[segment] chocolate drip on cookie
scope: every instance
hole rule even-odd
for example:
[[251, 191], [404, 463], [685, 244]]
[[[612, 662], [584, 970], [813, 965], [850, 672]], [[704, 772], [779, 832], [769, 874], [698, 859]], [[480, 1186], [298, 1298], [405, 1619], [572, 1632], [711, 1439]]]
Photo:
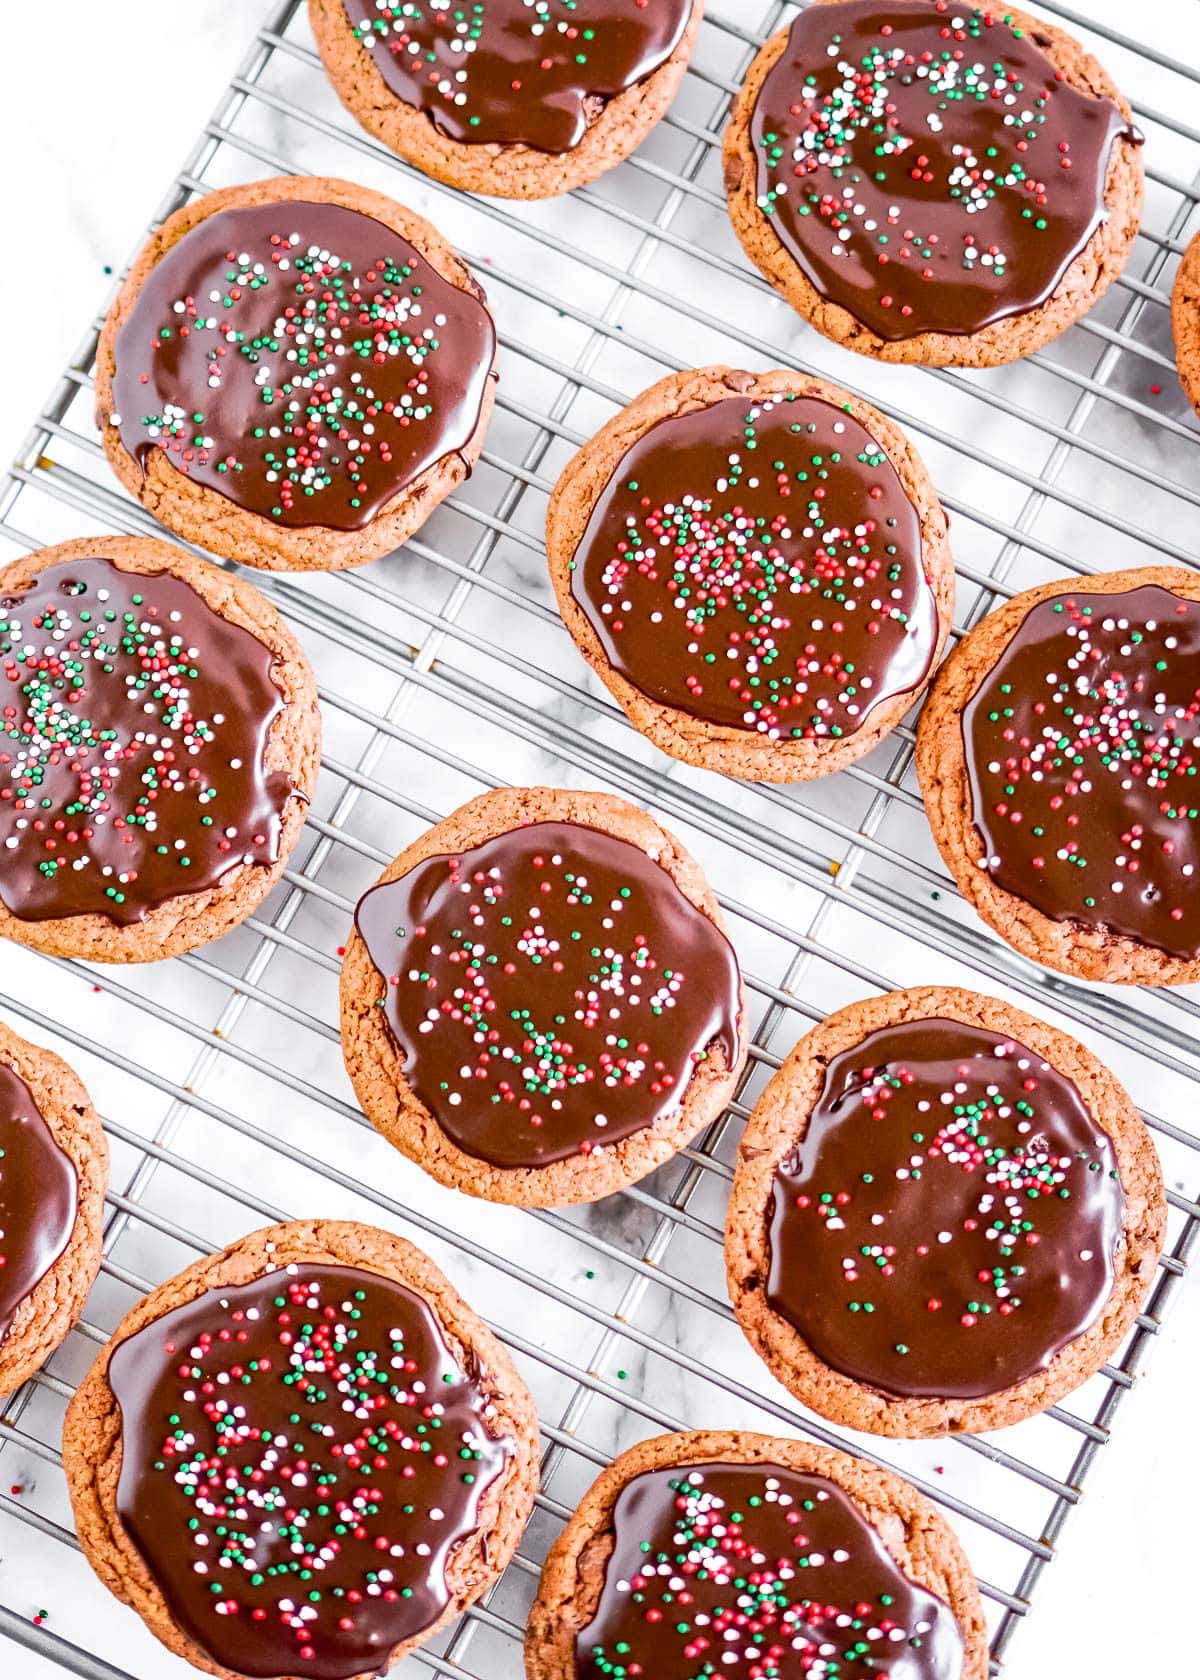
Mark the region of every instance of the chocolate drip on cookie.
[[213, 1288], [155, 1320], [116, 1347], [107, 1371], [123, 1430], [117, 1512], [180, 1629], [215, 1663], [247, 1676], [342, 1680], [384, 1667], [392, 1649], [432, 1627], [456, 1599], [451, 1581], [456, 1553], [478, 1533], [482, 1502], [507, 1463], [512, 1441], [489, 1434], [492, 1400], [477, 1373], [466, 1373], [425, 1301], [393, 1280], [348, 1266], [292, 1264], [243, 1285]]
[[72, 1160], [58, 1145], [27, 1086], [11, 1066], [0, 1061], [0, 1341], [8, 1331], [19, 1308], [67, 1248], [74, 1227], [78, 1200], [78, 1177]]
[[770, 1210], [768, 1304], [793, 1325], [819, 1359], [859, 1383], [901, 1396], [966, 1400], [996, 1394], [1046, 1368], [1053, 1357], [1097, 1320], [1112, 1291], [1126, 1205], [1112, 1142], [1090, 1115], [1076, 1086], [1025, 1045], [977, 1026], [935, 1017], [880, 1028], [831, 1061], [803, 1138], [776, 1171]]
[[748, 1680], [767, 1675], [785, 1680], [820, 1674], [847, 1680], [960, 1680], [963, 1656], [962, 1632], [946, 1603], [904, 1575], [858, 1507], [836, 1483], [823, 1476], [768, 1463], [705, 1463], [643, 1473], [623, 1487], [612, 1515], [613, 1540], [594, 1617], [576, 1638], [576, 1672], [580, 1680], [697, 1680], [709, 1675]]
[[1031, 36], [997, 10], [975, 8], [949, 0], [844, 0], [809, 6], [792, 25], [786, 47], [763, 81], [752, 117], [759, 207], [769, 226], [822, 298], [840, 306], [883, 341], [897, 342], [926, 333], [970, 335], [995, 322], [1030, 312], [1050, 299], [1108, 214], [1105, 196], [1110, 159], [1118, 139], [1138, 139], [1115, 102], [1078, 91]]
[[884, 449], [850, 413], [818, 398], [787, 394], [751, 400], [731, 398], [658, 422], [628, 451], [599, 497], [572, 563], [572, 590], [614, 669], [649, 699], [714, 725], [751, 731], [769, 740], [838, 740], [856, 733], [880, 704], [918, 687], [928, 672], [938, 638], [938, 606], [923, 564], [921, 518]]
[[963, 711], [962, 729], [974, 821], [985, 848], [982, 866], [997, 886], [1030, 904], [1047, 917], [1117, 934], [1189, 961], [1200, 953], [1200, 605], [1155, 584], [1112, 594], [1065, 591], [1034, 605]]
[[221, 494], [237, 507], [288, 528], [315, 526], [345, 532], [362, 530], [431, 466], [466, 447], [478, 425], [495, 351], [495, 326], [478, 297], [448, 282], [402, 235], [370, 216], [332, 203], [282, 199], [218, 212], [199, 222], [165, 253], [149, 273], [116, 340], [112, 414], [100, 414], [99, 424], [118, 426], [123, 447], [145, 469], [155, 451], [193, 482]]
[[99, 556], [49, 565], [22, 592], [0, 596], [0, 898], [13, 916], [31, 922], [96, 914], [127, 927], [176, 896], [208, 891], [239, 865], [277, 862], [283, 814], [297, 790], [290, 775], [265, 768], [269, 731], [284, 702], [272, 679], [276, 656], [252, 634], [218, 614], [186, 583], [168, 572], [130, 572]]
[[380, 1003], [392, 1038], [403, 1056], [405, 1083], [458, 1149], [499, 1168], [535, 1168], [609, 1148], [679, 1111], [697, 1067], [717, 1048], [730, 1068], [739, 1056], [740, 981], [736, 957], [723, 934], [647, 852], [623, 840], [576, 823], [542, 822], [507, 831], [456, 856], [437, 855], [369, 891], [358, 905], [356, 925], [380, 978]]
[[567, 153], [579, 144], [601, 106], [645, 80], [669, 60], [683, 37], [695, 0], [471, 0], [451, 7], [423, 0], [344, 0], [345, 16], [390, 90], [401, 100], [425, 112], [442, 135], [462, 144], [528, 145], [546, 153]]

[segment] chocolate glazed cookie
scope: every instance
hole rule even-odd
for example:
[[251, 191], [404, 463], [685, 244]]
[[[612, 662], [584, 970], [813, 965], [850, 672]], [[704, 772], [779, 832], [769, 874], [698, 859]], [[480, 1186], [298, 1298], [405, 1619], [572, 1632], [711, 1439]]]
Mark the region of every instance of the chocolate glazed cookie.
[[68, 1407], [63, 1457], [80, 1541], [99, 1578], [173, 1651], [209, 1674], [316, 1680], [367, 1680], [425, 1642], [484, 1592], [507, 1566], [526, 1524], [538, 1484], [537, 1423], [531, 1398], [505, 1352], [428, 1258], [402, 1239], [360, 1224], [320, 1221], [272, 1226], [196, 1263], [148, 1296], [121, 1323]]
[[598, 1478], [550, 1552], [529, 1621], [525, 1655], [528, 1680], [697, 1680], [712, 1674], [735, 1680], [827, 1674], [844, 1680], [985, 1680], [988, 1638], [978, 1588], [958, 1541], [930, 1502], [895, 1474], [844, 1454], [804, 1442], [738, 1431], [661, 1435], [626, 1452]]
[[902, 432], [870, 405], [823, 381], [784, 371], [756, 375], [715, 367], [669, 376], [648, 390], [597, 434], [566, 467], [551, 498], [546, 534], [550, 569], [563, 619], [583, 654], [639, 730], [683, 762], [756, 781], [785, 782], [825, 775], [865, 755], [900, 721], [927, 681], [951, 626], [955, 579], [944, 514], [924, 464]]
[[1142, 138], [1132, 126], [1130, 107], [1100, 64], [1063, 30], [1012, 7], [992, 10], [944, 0], [818, 0], [768, 42], [752, 65], [733, 111], [724, 144], [726, 186], [734, 227], [749, 257], [775, 287], [827, 337], [878, 360], [989, 367], [1032, 353], [1090, 310], [1126, 263], [1139, 228], [1143, 191]]
[[30, 1044], [0, 1024], [0, 1396], [10, 1394], [43, 1365], [75, 1324], [99, 1268], [103, 1236], [103, 1204], [108, 1178], [109, 1148], [87, 1092], [70, 1067], [52, 1052]]
[[104, 325], [97, 356], [95, 413], [107, 456], [125, 487], [171, 530], [231, 560], [275, 570], [335, 569], [362, 564], [400, 546], [468, 475], [481, 450], [494, 399], [495, 329], [482, 291], [465, 265], [429, 222], [380, 194], [339, 180], [287, 177], [214, 192], [171, 215], [139, 256]]
[[683, 78], [701, 21], [704, 0], [489, 0], [449, 7], [422, 0], [309, 0], [310, 21], [333, 87], [350, 112], [376, 137], [424, 172], [455, 187], [505, 198], [553, 197], [594, 180], [629, 156], [666, 112]]
[[714, 895], [694, 859], [644, 811], [606, 794], [511, 788], [476, 798], [407, 848], [360, 901], [342, 972], [342, 1051], [363, 1110], [384, 1136], [441, 1182], [486, 1199], [529, 1206], [559, 1206], [612, 1194], [661, 1165], [717, 1117], [731, 1099], [746, 1057], [748, 1037], [740, 972]]
[[302, 827], [319, 768], [320, 722], [314, 678], [301, 649], [276, 612], [252, 584], [153, 539], [98, 537], [38, 551], [0, 573], [0, 934], [52, 954], [115, 962], [159, 960], [219, 938], [252, 911], [276, 883]]
[[1172, 293], [1172, 323], [1179, 377], [1189, 400], [1200, 415], [1200, 232], [1192, 238], [1179, 265]]
[[1022, 954], [1073, 976], [1120, 983], [1181, 984], [1200, 980], [1200, 810], [1194, 782], [1200, 754], [1200, 579], [1181, 568], [1143, 568], [1042, 585], [1018, 595], [980, 623], [942, 667], [921, 718], [916, 763], [934, 837], [959, 886], [984, 919]]
[[883, 995], [837, 1012], [801, 1040], [760, 1098], [741, 1143], [726, 1232], [727, 1279], [739, 1322], [773, 1372], [801, 1402], [840, 1424], [885, 1435], [914, 1437], [1003, 1427], [1043, 1410], [1091, 1376], [1120, 1346], [1150, 1286], [1165, 1232], [1166, 1208], [1157, 1152], [1128, 1095], [1103, 1065], [1070, 1037], [999, 1001], [951, 988], [918, 988]]

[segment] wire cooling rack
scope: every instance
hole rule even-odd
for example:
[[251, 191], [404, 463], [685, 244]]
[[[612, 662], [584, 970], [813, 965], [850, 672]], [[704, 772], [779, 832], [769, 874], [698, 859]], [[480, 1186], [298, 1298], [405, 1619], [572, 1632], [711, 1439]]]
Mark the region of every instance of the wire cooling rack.
[[[508, 1342], [536, 1394], [543, 1426], [544, 1489], [519, 1557], [488, 1599], [401, 1672], [519, 1680], [521, 1630], [546, 1548], [600, 1466], [640, 1437], [675, 1426], [764, 1428], [845, 1445], [896, 1467], [940, 1503], [961, 1535], [984, 1585], [998, 1666], [1133, 1383], [1200, 1229], [1198, 994], [1082, 988], [1018, 958], [966, 911], [933, 850], [912, 775], [912, 728], [901, 728], [861, 765], [808, 788], [749, 787], [672, 764], [634, 733], [576, 654], [554, 610], [540, 538], [548, 490], [568, 455], [625, 401], [668, 369], [711, 362], [820, 371], [873, 398], [917, 437], [951, 515], [960, 575], [958, 631], [1031, 582], [1155, 560], [1194, 565], [1200, 434], [1174, 380], [1167, 306], [1172, 270], [1199, 213], [1198, 71], [1105, 30], [1098, 47], [1134, 100], [1149, 141], [1147, 222], [1129, 270], [1088, 320], [1025, 364], [984, 374], [877, 367], [821, 341], [748, 269], [733, 241], [720, 192], [719, 137], [731, 95], [760, 41], [796, 10], [775, 0], [711, 0], [694, 63], [672, 113], [630, 162], [568, 200], [525, 207], [479, 201], [428, 183], [355, 128], [326, 85], [299, 0], [275, 3], [154, 219], [216, 186], [286, 171], [344, 175], [389, 192], [437, 220], [486, 282], [503, 344], [499, 407], [477, 472], [401, 553], [352, 575], [256, 579], [305, 640], [322, 685], [327, 749], [318, 800], [284, 882], [259, 913], [220, 944], [162, 966], [107, 971], [6, 949], [0, 969], [0, 1007], [17, 1028], [57, 1047], [79, 1067], [105, 1116], [114, 1156], [103, 1269], [82, 1325], [41, 1374], [11, 1399], [0, 1427], [0, 1632], [87, 1680], [180, 1680], [185, 1671], [92, 1579], [72, 1535], [58, 1448], [64, 1403], [101, 1342], [137, 1295], [198, 1255], [280, 1215], [373, 1219], [424, 1244]], [[802, 1031], [829, 1010], [882, 988], [924, 982], [975, 984], [1070, 1028], [1113, 1064], [1144, 1105], [1172, 1186], [1170, 1240], [1149, 1303], [1118, 1360], [1047, 1415], [991, 1437], [900, 1444], [837, 1434], [795, 1406], [747, 1348], [726, 1301], [719, 1243], [736, 1137], [760, 1087]], [[356, 897], [403, 844], [466, 798], [504, 781], [606, 787], [648, 805], [683, 836], [719, 888], [748, 979], [756, 1035], [749, 1072], [729, 1115], [642, 1185], [592, 1208], [534, 1214], [475, 1203], [435, 1185], [375, 1136], [353, 1102], [337, 1049], [338, 955]], [[83, 533], [157, 529], [107, 473], [91, 419], [94, 321], [0, 494], [0, 558]], [[1040, 9], [1086, 32], [1087, 20], [1051, 0]]]

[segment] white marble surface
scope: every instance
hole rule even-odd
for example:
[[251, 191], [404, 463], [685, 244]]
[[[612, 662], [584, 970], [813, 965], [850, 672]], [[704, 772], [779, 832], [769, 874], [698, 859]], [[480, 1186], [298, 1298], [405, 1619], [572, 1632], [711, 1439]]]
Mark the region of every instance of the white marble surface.
[[[0, 267], [0, 321], [20, 320], [22, 330], [6, 336], [0, 453], [6, 460], [21, 447], [27, 425], [110, 285], [103, 270], [120, 267], [243, 51], [263, 8], [262, 0], [74, 0], [58, 0], [53, 9], [9, 4], [4, 20], [5, 92], [0, 104], [0, 140], [9, 259]], [[1125, 1674], [1182, 1677], [1195, 1671], [1194, 1640], [1187, 1636], [1184, 1608], [1194, 1588], [1194, 1505], [1200, 1492], [1194, 1398], [1200, 1378], [1200, 1288], [1186, 1287], [1152, 1357], [1148, 1376], [1123, 1412], [1117, 1434], [1089, 1482], [1084, 1510], [1069, 1522], [1060, 1555], [1040, 1587], [1034, 1616], [1012, 1645], [1010, 1671], [1021, 1680], [1059, 1680], [1069, 1670], [1100, 1680]], [[0, 1524], [0, 1600], [30, 1614], [44, 1603], [64, 1630], [73, 1618], [55, 1599], [56, 1543]], [[1089, 14], [1142, 34], [1162, 51], [1200, 64], [1200, 10], [1193, 0], [1090, 0]], [[132, 1617], [116, 1611], [104, 1620], [103, 1653], [138, 1675], [183, 1674], [181, 1665], [163, 1666]], [[5, 1680], [47, 1680], [53, 1669], [0, 1639], [0, 1675]], [[686, 1391], [658, 1397], [666, 1409], [688, 1412], [693, 1398]], [[480, 1226], [502, 1244], [508, 1227], [480, 1212]], [[11, 979], [12, 954], [0, 952], [0, 980]], [[8, 1484], [10, 1455], [0, 1453], [0, 1483]], [[1153, 104], [1153, 77], [1145, 78], [1141, 95]], [[567, 1258], [546, 1250], [546, 1271]], [[756, 21], [762, 10], [756, 1], [744, 9]]]

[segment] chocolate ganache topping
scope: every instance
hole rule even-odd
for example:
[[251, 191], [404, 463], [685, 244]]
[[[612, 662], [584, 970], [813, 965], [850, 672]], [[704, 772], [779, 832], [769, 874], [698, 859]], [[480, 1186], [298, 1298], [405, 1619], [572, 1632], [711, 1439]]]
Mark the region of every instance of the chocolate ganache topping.
[[118, 427], [123, 446], [144, 468], [156, 449], [187, 478], [282, 526], [359, 531], [432, 465], [466, 446], [476, 429], [495, 352], [495, 328], [477, 297], [449, 283], [403, 236], [366, 214], [327, 202], [280, 200], [213, 213], [184, 235], [150, 271], [116, 340], [112, 414], [98, 420]]
[[98, 913], [125, 927], [176, 896], [209, 890], [240, 864], [276, 862], [283, 812], [297, 791], [289, 775], [264, 768], [269, 731], [284, 702], [271, 677], [276, 657], [254, 635], [221, 617], [185, 582], [171, 574], [124, 571], [106, 558], [48, 565], [21, 593], [0, 594], [0, 898], [12, 915], [29, 922]]
[[391, 1650], [433, 1626], [453, 1601], [446, 1571], [461, 1543], [477, 1530], [482, 1499], [506, 1465], [511, 1442], [488, 1433], [491, 1402], [476, 1373], [463, 1372], [426, 1304], [406, 1288], [370, 1271], [316, 1263], [291, 1265], [241, 1286], [213, 1288], [144, 1327], [115, 1348], [107, 1376], [121, 1412], [120, 1521], [152, 1574], [175, 1623], [216, 1663], [246, 1676], [341, 1680], [383, 1667]]
[[595, 1616], [577, 1637], [576, 1672], [580, 1680], [702, 1680], [713, 1675], [738, 1680], [797, 1680], [825, 1675], [830, 1680], [960, 1680], [963, 1655], [962, 1632], [945, 1602], [904, 1575], [861, 1512], [838, 1485], [825, 1477], [772, 1464], [714, 1463], [647, 1472], [625, 1485], [613, 1513], [614, 1543]]
[[652, 426], [625, 456], [598, 500], [572, 563], [572, 593], [598, 636], [611, 666], [650, 699], [713, 724], [754, 731], [770, 739], [838, 739], [856, 732], [880, 704], [921, 684], [939, 638], [937, 604], [924, 570], [920, 518], [886, 453], [851, 414], [820, 399], [790, 394], [750, 401], [732, 397]]
[[730, 1067], [738, 1056], [740, 988], [737, 960], [723, 933], [687, 899], [664, 869], [639, 847], [578, 823], [542, 822], [511, 830], [455, 856], [434, 855], [399, 878], [371, 889], [358, 905], [357, 928], [387, 989], [381, 1003], [410, 1088], [459, 1150], [500, 1168], [538, 1167], [614, 1145], [681, 1109], [694, 1071], [716, 1044]]
[[1115, 594], [1066, 592], [1034, 605], [963, 711], [962, 731], [975, 825], [985, 848], [982, 865], [994, 883], [1052, 919], [1105, 929], [1189, 961], [1200, 952], [1200, 604], [1152, 584]]
[[73, 1162], [59, 1146], [26, 1085], [12, 1067], [0, 1061], [0, 1340], [7, 1332], [20, 1306], [65, 1251], [71, 1236], [77, 1212], [78, 1180]]
[[597, 107], [635, 86], [668, 61], [682, 40], [695, 0], [469, 0], [456, 6], [433, 0], [343, 0], [347, 18], [389, 88], [404, 102], [427, 113], [440, 133], [458, 143], [525, 144], [547, 153], [567, 153], [583, 140]]
[[1138, 138], [1115, 103], [1080, 92], [1058, 71], [1038, 40], [998, 10], [973, 8], [956, 0], [844, 0], [838, 5], [812, 4], [793, 23], [785, 51], [766, 77], [754, 110], [750, 134], [758, 161], [758, 203], [780, 241], [821, 296], [843, 307], [885, 342], [903, 340], [927, 332], [966, 335], [1046, 303], [1107, 216], [1105, 193], [1110, 156], [1117, 137]]
[[1032, 1376], [1095, 1321], [1112, 1292], [1125, 1203], [1112, 1142], [1090, 1116], [1076, 1087], [1026, 1046], [975, 1026], [936, 1017], [883, 1027], [831, 1061], [804, 1138], [777, 1169], [770, 1208], [768, 1300], [824, 1363], [861, 1383], [901, 1396], [969, 1399], [997, 1393]]

